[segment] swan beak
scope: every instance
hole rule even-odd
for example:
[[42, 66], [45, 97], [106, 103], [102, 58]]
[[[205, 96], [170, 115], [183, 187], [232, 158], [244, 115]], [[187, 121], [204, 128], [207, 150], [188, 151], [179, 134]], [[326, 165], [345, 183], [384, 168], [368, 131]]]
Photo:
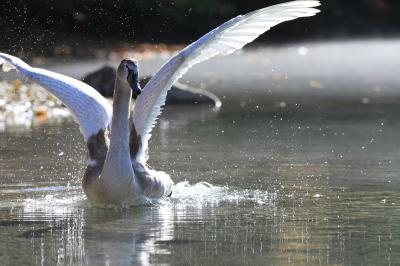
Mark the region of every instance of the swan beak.
[[131, 71], [128, 67], [128, 75], [127, 80], [132, 89], [133, 98], [136, 99], [138, 95], [142, 94], [141, 93], [141, 88], [139, 83], [138, 80], [137, 73], [135, 76], [135, 73], [132, 69]]
[[141, 94], [141, 88], [139, 84], [140, 83], [136, 83], [136, 85], [132, 86], [132, 83], [131, 85], [133, 92], [133, 97], [135, 100], [138, 96], [139, 95]]

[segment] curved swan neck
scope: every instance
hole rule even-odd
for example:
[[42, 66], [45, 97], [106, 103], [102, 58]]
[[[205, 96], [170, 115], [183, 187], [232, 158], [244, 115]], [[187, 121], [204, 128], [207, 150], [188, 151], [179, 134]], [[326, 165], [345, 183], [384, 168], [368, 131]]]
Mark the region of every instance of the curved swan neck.
[[132, 95], [132, 91], [129, 85], [117, 78], [115, 83], [115, 87], [113, 105], [113, 114], [111, 127], [110, 150], [117, 149], [122, 149], [127, 151], [129, 157], [129, 115], [131, 99]]

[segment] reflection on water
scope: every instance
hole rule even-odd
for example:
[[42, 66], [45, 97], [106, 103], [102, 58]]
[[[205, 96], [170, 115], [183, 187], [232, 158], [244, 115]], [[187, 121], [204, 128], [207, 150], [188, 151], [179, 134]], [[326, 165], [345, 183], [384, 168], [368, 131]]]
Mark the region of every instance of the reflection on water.
[[86, 200], [79, 183], [85, 163], [85, 150], [77, 126], [68, 120], [33, 126], [29, 131], [7, 130], [0, 135], [0, 259], [2, 263], [51, 265], [58, 264], [86, 265], [103, 264], [112, 265], [189, 264], [308, 265], [312, 264], [333, 265], [395, 265], [400, 263], [400, 170], [398, 136], [400, 125], [396, 115], [400, 110], [396, 107], [368, 108], [339, 112], [318, 107], [290, 107], [248, 106], [241, 108], [229, 108], [236, 105], [227, 103], [220, 113], [192, 108], [168, 108], [157, 128], [151, 144], [150, 163], [154, 168], [167, 171], [177, 181], [171, 198], [128, 209], [94, 206]]

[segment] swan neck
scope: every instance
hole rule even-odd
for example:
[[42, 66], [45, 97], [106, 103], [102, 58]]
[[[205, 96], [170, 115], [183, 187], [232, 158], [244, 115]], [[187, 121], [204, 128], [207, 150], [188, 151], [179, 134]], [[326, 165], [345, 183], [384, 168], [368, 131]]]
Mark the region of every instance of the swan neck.
[[140, 195], [141, 189], [136, 183], [136, 178], [132, 166], [129, 147], [129, 115], [132, 90], [127, 82], [122, 81], [117, 78], [115, 85], [113, 107], [113, 115], [111, 124], [110, 141], [110, 145], [100, 179], [100, 187], [106, 191], [107, 197], [107, 201], [120, 203], [127, 199], [133, 195]]
[[124, 83], [117, 79], [115, 85], [114, 97], [113, 102], [113, 114], [111, 127], [110, 150], [115, 149], [122, 151], [127, 151], [129, 157], [129, 117], [130, 107], [132, 92], [131, 88], [127, 87]]

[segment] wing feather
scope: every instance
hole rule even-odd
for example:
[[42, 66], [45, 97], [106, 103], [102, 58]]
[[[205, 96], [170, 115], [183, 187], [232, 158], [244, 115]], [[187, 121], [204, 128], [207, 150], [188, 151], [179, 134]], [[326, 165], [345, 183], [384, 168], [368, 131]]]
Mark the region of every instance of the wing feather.
[[20, 59], [11, 55], [0, 53], [0, 65], [3, 64], [3, 69], [8, 70], [14, 68], [23, 75], [27, 77], [42, 86], [59, 99], [68, 107], [77, 121], [79, 122], [82, 134], [83, 134], [86, 141], [91, 135], [97, 134], [97, 132], [101, 129], [107, 128], [111, 120], [112, 112], [112, 108], [105, 98], [100, 95], [94, 88], [76, 79], [43, 69], [31, 67]]
[[320, 6], [319, 1], [313, 0], [306, 0], [304, 1], [294, 1], [273, 6], [254, 11], [245, 15], [238, 16], [219, 26], [188, 46], [172, 58], [165, 64], [161, 68], [146, 85], [142, 93], [138, 98], [134, 110], [133, 121], [139, 134], [142, 138], [142, 148], [140, 149], [136, 159], [140, 162], [145, 162], [148, 142], [151, 136], [151, 130], [155, 124], [165, 102], [167, 92], [176, 81], [180, 78], [194, 65], [201, 62], [218, 55], [228, 55], [241, 48], [255, 39], [260, 35], [274, 26], [282, 22], [291, 20], [301, 17], [308, 17], [316, 14], [320, 11], [314, 7]]

